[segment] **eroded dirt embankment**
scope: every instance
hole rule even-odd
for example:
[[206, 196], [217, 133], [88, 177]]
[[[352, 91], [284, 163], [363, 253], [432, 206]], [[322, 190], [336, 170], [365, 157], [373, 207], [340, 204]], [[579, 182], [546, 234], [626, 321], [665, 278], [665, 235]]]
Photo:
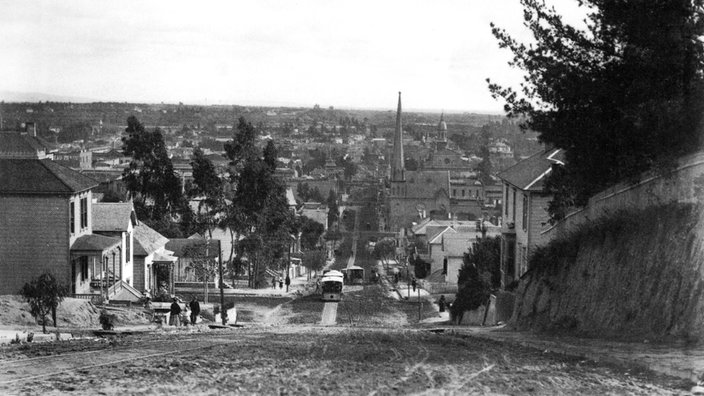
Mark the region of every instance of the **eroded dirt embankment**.
[[538, 250], [531, 260], [531, 270], [523, 277], [517, 290], [517, 301], [511, 323], [517, 328], [527, 330], [562, 330], [583, 335], [642, 341], [646, 339], [679, 339], [704, 343], [704, 216], [701, 206], [685, 204], [672, 204], [636, 212], [621, 212], [582, 227], [564, 238]]

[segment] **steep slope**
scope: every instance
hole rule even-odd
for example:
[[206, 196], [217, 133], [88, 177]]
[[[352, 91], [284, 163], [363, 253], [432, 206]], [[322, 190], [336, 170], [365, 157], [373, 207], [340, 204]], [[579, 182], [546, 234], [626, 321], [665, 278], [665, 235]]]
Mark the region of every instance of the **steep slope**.
[[672, 204], [635, 212], [620, 212], [584, 226], [538, 250], [531, 258], [529, 271], [523, 276], [517, 291], [517, 301], [511, 323], [519, 329], [566, 331], [583, 335], [635, 340], [654, 339], [683, 339], [689, 341], [704, 341], [704, 215], [700, 206], [688, 204]]

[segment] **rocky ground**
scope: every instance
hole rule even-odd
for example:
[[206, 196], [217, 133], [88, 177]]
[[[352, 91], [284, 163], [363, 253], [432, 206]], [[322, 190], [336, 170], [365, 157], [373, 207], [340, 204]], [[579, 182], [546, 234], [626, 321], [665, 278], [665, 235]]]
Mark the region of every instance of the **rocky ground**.
[[386, 328], [322, 327], [307, 325], [283, 326], [254, 326], [220, 331], [172, 332], [111, 339], [83, 340], [56, 344], [16, 345], [5, 347], [0, 362], [0, 393], [5, 394], [201, 394], [428, 394], [681, 394], [689, 385], [673, 379], [601, 365], [515, 346], [468, 337], [416, 329]]

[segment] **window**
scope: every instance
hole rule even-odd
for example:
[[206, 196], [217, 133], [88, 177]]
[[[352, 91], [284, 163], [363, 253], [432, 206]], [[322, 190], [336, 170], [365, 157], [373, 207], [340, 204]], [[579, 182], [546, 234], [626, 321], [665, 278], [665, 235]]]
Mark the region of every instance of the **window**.
[[461, 192], [462, 192], [462, 197], [465, 197], [466, 190], [463, 189]]
[[446, 257], [443, 260], [443, 268], [442, 273], [443, 275], [447, 275], [448, 271], [448, 261]]
[[525, 232], [528, 228], [528, 195], [524, 193], [523, 198], [523, 206], [522, 211], [523, 209], [522, 218], [522, 227]]
[[88, 224], [88, 207], [87, 198], [81, 198], [80, 200], [81, 222], [81, 226], [80, 224], [81, 229], [87, 228]]
[[88, 277], [88, 257], [86, 256], [82, 256], [81, 259], [81, 281], [85, 281]]
[[506, 205], [504, 205], [504, 213], [505, 217], [508, 217], [508, 210], [509, 194], [509, 190], [508, 185], [505, 185], [505, 199]]
[[516, 188], [512, 189], [512, 212], [511, 216], [512, 218], [512, 222], [516, 223], [515, 222], [516, 218]]
[[455, 189], [454, 188], [452, 193], [453, 197], [455, 196], [457, 196], [457, 190]]
[[70, 226], [70, 233], [73, 234], [75, 233], [75, 204], [74, 202], [70, 202], [70, 220], [69, 218]]

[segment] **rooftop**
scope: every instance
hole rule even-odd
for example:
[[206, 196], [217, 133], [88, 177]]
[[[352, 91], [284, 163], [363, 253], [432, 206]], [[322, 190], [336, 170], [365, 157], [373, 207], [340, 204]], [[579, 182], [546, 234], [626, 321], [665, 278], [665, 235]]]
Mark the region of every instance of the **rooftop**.
[[70, 194], [88, 190], [99, 185], [96, 181], [48, 159], [0, 159], [0, 193], [27, 194]]
[[127, 231], [131, 221], [134, 226], [136, 223], [136, 216], [131, 202], [125, 203], [92, 203], [92, 224], [93, 231]]
[[140, 222], [134, 229], [134, 256], [146, 256], [165, 246], [169, 241], [168, 239], [145, 224]]
[[543, 187], [546, 176], [550, 173], [553, 164], [562, 164], [564, 161], [564, 150], [551, 148], [537, 153], [532, 156], [501, 172], [498, 176], [506, 182], [522, 190], [540, 191]]

